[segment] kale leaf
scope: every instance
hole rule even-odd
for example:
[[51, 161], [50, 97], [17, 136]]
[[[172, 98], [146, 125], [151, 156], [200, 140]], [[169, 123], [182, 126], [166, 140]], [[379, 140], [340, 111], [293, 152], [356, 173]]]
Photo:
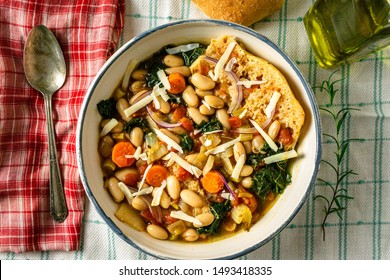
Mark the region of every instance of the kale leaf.
[[191, 152], [193, 149], [195, 144], [193, 139], [187, 134], [181, 134], [183, 135], [179, 135], [180, 141], [180, 145], [183, 149], [185, 151]]
[[287, 161], [282, 161], [266, 165], [265, 165], [257, 170], [252, 176], [253, 182], [251, 189], [261, 200], [264, 200], [269, 192], [272, 191], [278, 194], [283, 193], [284, 189], [291, 183], [291, 176], [286, 168], [288, 168]]
[[198, 228], [197, 230], [199, 234], [213, 234], [217, 233], [221, 224], [223, 220], [226, 216], [231, 208], [231, 205], [229, 200], [224, 201], [226, 202], [220, 203], [214, 202], [210, 202], [210, 210], [212, 214], [213, 214], [215, 218], [212, 224], [211, 224], [207, 226]]
[[252, 191], [262, 200], [264, 200], [269, 192], [272, 191], [278, 194], [282, 193], [287, 186], [287, 185], [291, 183], [291, 176], [286, 168], [288, 168], [287, 161], [282, 161], [266, 165], [263, 161], [264, 158], [284, 151], [280, 148], [277, 152], [273, 151], [267, 143], [265, 143], [262, 149], [262, 153], [256, 153], [258, 154], [250, 153], [247, 157], [246, 164], [251, 165], [255, 171], [252, 176], [253, 180], [253, 183], [251, 187]]
[[268, 143], [265, 142], [264, 146], [262, 148], [260, 153], [250, 153], [247, 155], [246, 164], [252, 166], [254, 170], [258, 170], [260, 168], [266, 164], [263, 161], [264, 158], [275, 154], [283, 151], [284, 150], [280, 149], [276, 152], [272, 150], [268, 144]]
[[189, 51], [181, 53], [184, 60], [186, 66], [190, 66], [198, 57], [204, 53], [205, 48], [204, 46], [200, 44], [199, 47]]
[[127, 122], [124, 126], [124, 131], [128, 133], [135, 127], [140, 127], [143, 131], [145, 133], [150, 131], [151, 130], [147, 120], [145, 118], [137, 117], [139, 118], [134, 118]]
[[158, 79], [157, 72], [166, 68], [168, 67], [163, 63], [163, 59], [166, 54], [167, 56], [167, 51], [163, 48], [152, 56], [152, 58], [151, 58], [145, 62], [143, 66], [147, 71], [148, 73], [146, 77], [146, 82], [148, 87], [153, 87], [161, 82], [159, 78]]
[[116, 112], [116, 102], [114, 98], [110, 98], [106, 100], [102, 100], [97, 104], [97, 108], [100, 115], [104, 118], [111, 118], [115, 116]]
[[222, 130], [223, 128], [222, 124], [220, 122], [217, 118], [213, 118], [212, 120], [208, 122], [204, 122], [204, 121], [198, 126], [196, 127], [201, 130], [202, 133], [204, 133], [218, 130]]

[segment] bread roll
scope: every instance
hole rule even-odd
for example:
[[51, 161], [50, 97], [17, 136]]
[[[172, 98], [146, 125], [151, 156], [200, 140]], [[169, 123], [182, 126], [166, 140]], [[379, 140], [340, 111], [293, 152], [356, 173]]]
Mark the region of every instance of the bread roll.
[[264, 18], [273, 14], [281, 8], [283, 4], [284, 0], [192, 0], [206, 15], [212, 18], [230, 21], [247, 26], [251, 25], [256, 22]]
[[[236, 44], [232, 52], [237, 60], [234, 70], [236, 74], [239, 78], [245, 78], [249, 80], [262, 80], [267, 82], [259, 86], [254, 86], [249, 89], [243, 87], [244, 98], [243, 109], [247, 110], [246, 116], [262, 125], [267, 119], [265, 110], [271, 99], [274, 92], [279, 92], [281, 96], [277, 104], [273, 120], [278, 120], [283, 128], [288, 128], [292, 133], [293, 142], [283, 147], [287, 150], [293, 148], [298, 141], [305, 118], [305, 114], [302, 107], [296, 98], [283, 74], [274, 66], [269, 62], [246, 51], [242, 45]], [[212, 40], [206, 51], [205, 55], [218, 60], [223, 54], [231, 42], [236, 40], [233, 36], [224, 35]], [[223, 99], [227, 104], [231, 104], [231, 83], [226, 74], [222, 74], [218, 80], [219, 88], [215, 95]], [[215, 63], [211, 63], [201, 57], [190, 66], [192, 73], [201, 72], [207, 72], [215, 67]]]

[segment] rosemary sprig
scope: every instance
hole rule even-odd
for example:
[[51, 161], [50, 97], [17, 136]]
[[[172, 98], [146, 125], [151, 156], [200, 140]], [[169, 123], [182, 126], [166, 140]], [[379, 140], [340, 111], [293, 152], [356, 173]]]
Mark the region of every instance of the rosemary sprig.
[[334, 121], [335, 127], [335, 134], [323, 133], [323, 135], [335, 143], [335, 149], [334, 153], [335, 157], [333, 162], [322, 159], [322, 163], [326, 164], [334, 172], [335, 182], [333, 183], [328, 180], [325, 180], [320, 178], [316, 179], [322, 183], [331, 190], [330, 198], [320, 194], [315, 196], [315, 199], [321, 199], [325, 202], [324, 209], [324, 216], [321, 227], [322, 227], [323, 239], [325, 242], [325, 228], [326, 222], [330, 214], [335, 213], [338, 215], [339, 219], [343, 219], [341, 213], [347, 208], [342, 205], [342, 201], [347, 201], [353, 199], [353, 197], [349, 196], [347, 191], [348, 190], [342, 187], [342, 182], [350, 175], [358, 175], [351, 170], [342, 171], [341, 165], [342, 165], [345, 154], [351, 142], [358, 139], [352, 139], [341, 140], [341, 129], [345, 121], [351, 110], [358, 110], [358, 109], [349, 107], [343, 108], [337, 111], [333, 105], [334, 98], [339, 89], [335, 89], [335, 84], [343, 80], [343, 78], [332, 82], [332, 76], [337, 72], [333, 72], [329, 77], [328, 80], [324, 80], [320, 86], [313, 87], [313, 89], [318, 89], [322, 92], [325, 91], [328, 95], [329, 99], [329, 103], [323, 106], [319, 106], [319, 109], [330, 115]]

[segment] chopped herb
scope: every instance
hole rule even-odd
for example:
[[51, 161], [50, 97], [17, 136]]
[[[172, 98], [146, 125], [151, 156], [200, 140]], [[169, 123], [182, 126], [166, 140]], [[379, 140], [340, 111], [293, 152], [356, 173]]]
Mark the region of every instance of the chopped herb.
[[198, 57], [204, 53], [205, 47], [202, 45], [199, 46], [199, 47], [189, 51], [181, 53], [184, 60], [186, 66], [190, 66]]
[[140, 118], [134, 118], [127, 122], [124, 127], [124, 131], [129, 133], [134, 127], [139, 127], [145, 132], [147, 132], [151, 130], [147, 121], [145, 118]]
[[208, 226], [198, 228], [198, 230], [197, 230], [199, 234], [213, 234], [217, 233], [222, 222], [231, 208], [231, 205], [229, 200], [224, 201], [226, 202], [220, 203], [214, 202], [210, 202], [210, 210], [212, 214], [213, 214], [215, 218], [213, 222], [213, 223]]
[[116, 102], [114, 98], [110, 98], [106, 100], [102, 100], [97, 104], [97, 108], [100, 115], [104, 118], [111, 118], [115, 116], [116, 112]]
[[207, 122], [203, 122], [198, 126], [198, 130], [199, 128], [203, 134], [204, 133], [218, 130], [222, 130], [223, 128], [222, 124], [221, 124], [217, 118], [213, 118], [211, 121]]
[[181, 134], [183, 135], [179, 135], [180, 141], [180, 145], [183, 149], [185, 151], [191, 152], [193, 149], [195, 144], [193, 139], [187, 134]]
[[258, 170], [253, 174], [253, 183], [250, 189], [262, 200], [264, 200], [269, 192], [272, 191], [278, 194], [282, 194], [284, 190], [291, 182], [291, 176], [287, 169], [287, 161], [282, 161], [266, 165]]

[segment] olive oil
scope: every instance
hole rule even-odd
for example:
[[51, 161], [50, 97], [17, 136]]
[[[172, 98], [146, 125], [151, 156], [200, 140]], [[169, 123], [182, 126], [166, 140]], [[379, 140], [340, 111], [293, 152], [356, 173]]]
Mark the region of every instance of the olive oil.
[[304, 17], [304, 22], [311, 46], [318, 62], [321, 67], [328, 68], [335, 66], [343, 62], [356, 60], [387, 46], [390, 45], [390, 0], [317, 0]]

